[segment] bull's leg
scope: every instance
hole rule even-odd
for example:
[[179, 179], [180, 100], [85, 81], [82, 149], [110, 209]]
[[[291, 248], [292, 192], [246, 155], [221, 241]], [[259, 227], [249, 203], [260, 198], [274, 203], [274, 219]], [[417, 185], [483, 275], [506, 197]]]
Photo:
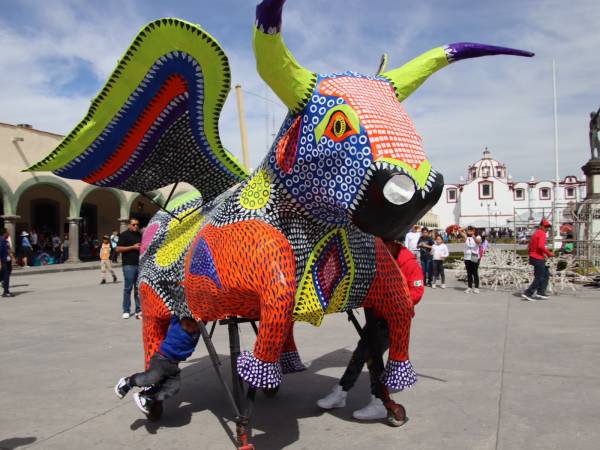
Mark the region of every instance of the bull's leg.
[[417, 381], [408, 354], [411, 321], [413, 314], [413, 307], [407, 285], [399, 269], [382, 242], [377, 238], [376, 243], [376, 274], [365, 301], [365, 308], [372, 308], [376, 315], [382, 317], [386, 322], [389, 328], [390, 344], [389, 358], [382, 379], [383, 383], [392, 390], [401, 390], [411, 386]]
[[293, 323], [292, 321], [280, 358], [280, 362], [283, 374], [299, 372], [306, 370], [306, 366], [302, 362], [295, 343], [293, 332]]
[[146, 368], [148, 368], [150, 358], [158, 351], [159, 347], [166, 335], [171, 317], [171, 314], [161, 297], [148, 285], [142, 282], [140, 285], [140, 298], [143, 314], [142, 318], [143, 322], [143, 336]]
[[253, 353], [246, 351], [242, 353], [238, 359], [238, 373], [251, 387], [272, 389], [278, 386], [282, 379], [282, 370], [279, 360], [293, 323], [293, 310], [296, 287], [295, 276], [295, 259], [291, 247], [287, 241], [283, 242], [275, 240], [262, 243], [261, 253], [263, 265], [257, 275], [258, 286], [260, 294], [260, 323], [257, 337]]

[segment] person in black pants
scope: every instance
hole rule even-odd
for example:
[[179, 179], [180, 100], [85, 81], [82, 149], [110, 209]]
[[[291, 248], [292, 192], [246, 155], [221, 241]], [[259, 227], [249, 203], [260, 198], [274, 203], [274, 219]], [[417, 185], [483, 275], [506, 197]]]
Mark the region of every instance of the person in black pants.
[[14, 295], [10, 292], [9, 287], [9, 281], [12, 267], [11, 266], [11, 248], [9, 244], [9, 234], [6, 228], [3, 228], [0, 233], [0, 266], [2, 278], [3, 292], [2, 297], [13, 297]]
[[467, 273], [467, 279], [468, 287], [464, 293], [472, 293], [479, 294], [479, 278], [478, 271], [480, 258], [479, 247], [479, 243], [475, 236], [475, 229], [471, 227], [467, 227], [466, 233], [460, 229], [461, 233], [465, 239], [464, 262]]
[[421, 231], [421, 236], [419, 239], [417, 246], [420, 252], [420, 257], [421, 265], [426, 282], [426, 286], [432, 287], [432, 275], [433, 257], [431, 251], [434, 244], [434, 239], [430, 236], [428, 228], [423, 227]]
[[131, 291], [134, 290], [135, 312], [136, 319], [141, 319], [141, 310], [138, 292], [137, 282], [140, 250], [141, 244], [141, 234], [139, 231], [139, 219], [131, 218], [129, 222], [128, 229], [120, 235], [116, 249], [117, 252], [122, 254], [122, 267], [124, 279], [123, 301], [122, 304], [123, 311], [122, 318], [127, 320], [131, 315]]

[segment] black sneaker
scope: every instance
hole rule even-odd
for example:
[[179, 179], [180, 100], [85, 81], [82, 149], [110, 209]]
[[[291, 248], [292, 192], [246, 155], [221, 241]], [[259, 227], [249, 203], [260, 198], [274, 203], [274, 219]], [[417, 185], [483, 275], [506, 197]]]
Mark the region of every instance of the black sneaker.
[[125, 377], [119, 380], [114, 389], [115, 393], [120, 399], [124, 398], [131, 389], [131, 387], [129, 384], [129, 378]]
[[155, 401], [153, 400], [142, 393], [136, 392], [133, 396], [136, 406], [145, 414], [150, 414], [151, 409]]
[[106, 280], [104, 279], [100, 282], [101, 286], [102, 284], [106, 284]]
[[546, 300], [549, 299], [549, 296], [544, 293], [544, 294], [537, 293], [536, 295], [535, 293], [535, 298], [540, 299]]
[[116, 283], [117, 282], [117, 278], [116, 275], [113, 275], [113, 283]]
[[8, 298], [16, 296], [12, 293], [10, 292], [4, 292], [1, 297]]

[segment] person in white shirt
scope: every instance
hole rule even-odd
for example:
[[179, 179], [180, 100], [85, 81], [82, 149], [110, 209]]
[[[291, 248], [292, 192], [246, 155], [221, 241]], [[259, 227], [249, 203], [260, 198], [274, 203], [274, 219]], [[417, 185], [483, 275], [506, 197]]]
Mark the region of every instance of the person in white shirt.
[[436, 288], [436, 283], [439, 276], [441, 283], [441, 288], [445, 289], [445, 280], [444, 265], [444, 261], [449, 255], [448, 247], [443, 242], [442, 236], [438, 235], [435, 240], [435, 244], [432, 246], [433, 264], [433, 277], [432, 288]]
[[468, 227], [466, 233], [462, 229], [461, 232], [465, 240], [464, 260], [467, 273], [467, 277], [468, 287], [465, 291], [465, 293], [472, 293], [479, 294], [479, 277], [478, 272], [480, 256], [480, 247], [478, 241], [476, 239], [474, 227]]
[[413, 227], [413, 230], [407, 233], [405, 238], [404, 245], [407, 249], [413, 253], [417, 259], [417, 261], [420, 261], [420, 254], [418, 246], [418, 242], [421, 236], [421, 231], [420, 226], [415, 224]]

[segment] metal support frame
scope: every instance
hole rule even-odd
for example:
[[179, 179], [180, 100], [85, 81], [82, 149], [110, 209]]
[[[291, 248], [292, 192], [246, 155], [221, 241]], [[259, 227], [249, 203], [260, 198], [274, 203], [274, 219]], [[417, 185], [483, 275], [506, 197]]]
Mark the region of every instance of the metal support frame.
[[193, 214], [202, 208], [203, 204], [200, 205], [187, 213], [181, 217], [177, 216], [170, 211], [166, 208], [170, 201], [173, 194], [179, 183], [178, 181], [174, 185], [167, 199], [163, 206], [155, 200], [146, 193], [144, 192], [139, 192], [139, 194], [150, 201], [154, 204], [159, 207], [159, 209], [165, 212], [174, 219], [180, 222], [180, 224], [184, 220], [189, 216]]
[[239, 323], [249, 322], [256, 334], [258, 330], [255, 321], [242, 318], [230, 318], [218, 321], [219, 325], [227, 325], [230, 345], [230, 365], [232, 385], [231, 388], [225, 380], [221, 370], [221, 362], [215, 349], [212, 341], [212, 337], [217, 324], [217, 320], [213, 324], [209, 333], [204, 322], [199, 322], [201, 333], [219, 381], [225, 392], [228, 400], [234, 412], [234, 420], [236, 424], [236, 437], [240, 450], [250, 450], [254, 449], [253, 445], [249, 443], [249, 423], [253, 408], [256, 392], [256, 388], [252, 387], [245, 389], [243, 381], [239, 376], [237, 372], [237, 360], [240, 353]]

